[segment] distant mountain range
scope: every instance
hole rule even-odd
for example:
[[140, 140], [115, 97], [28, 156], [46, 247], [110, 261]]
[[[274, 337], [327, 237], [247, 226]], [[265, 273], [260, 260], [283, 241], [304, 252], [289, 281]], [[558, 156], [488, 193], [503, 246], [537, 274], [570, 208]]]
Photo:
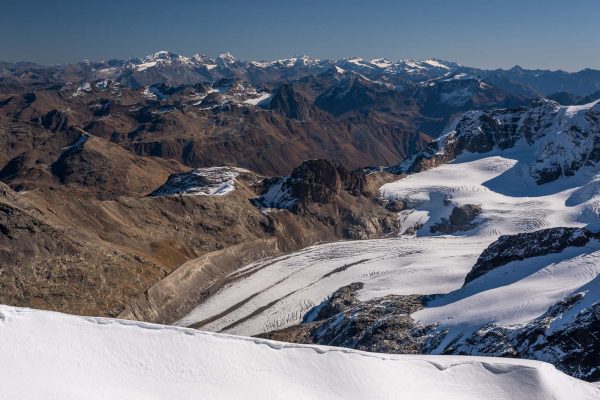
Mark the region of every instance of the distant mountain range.
[[199, 53], [189, 57], [165, 51], [160, 51], [142, 58], [116, 59], [96, 62], [85, 60], [76, 64], [56, 66], [43, 66], [28, 62], [12, 63], [0, 62], [0, 80], [5, 83], [23, 79], [33, 83], [42, 83], [50, 81], [70, 82], [83, 80], [87, 81], [110, 79], [133, 88], [163, 83], [174, 86], [214, 81], [221, 78], [238, 78], [246, 80], [255, 85], [262, 85], [268, 82], [297, 79], [309, 75], [321, 73], [335, 67], [339, 72], [348, 71], [358, 72], [370, 79], [379, 80], [396, 86], [409, 82], [423, 82], [444, 77], [479, 78], [512, 94], [547, 96], [557, 92], [567, 92], [577, 96], [586, 96], [600, 89], [600, 70], [586, 69], [576, 72], [554, 71], [537, 69], [531, 70], [516, 66], [508, 70], [497, 69], [491, 70], [470, 67], [438, 59], [391, 61], [385, 58], [366, 60], [359, 57], [350, 57], [337, 60], [317, 59], [307, 56], [299, 56], [273, 61], [250, 61], [237, 59], [228, 52], [213, 59]]

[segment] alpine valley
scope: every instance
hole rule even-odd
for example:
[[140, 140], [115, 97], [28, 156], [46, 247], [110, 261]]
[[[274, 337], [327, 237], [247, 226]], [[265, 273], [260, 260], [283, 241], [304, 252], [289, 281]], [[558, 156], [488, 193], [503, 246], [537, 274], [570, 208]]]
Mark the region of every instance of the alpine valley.
[[146, 57], [50, 66], [27, 63], [0, 63], [0, 344], [1, 397], [62, 399], [103, 398], [250, 398], [394, 399], [401, 393], [409, 399], [600, 399], [600, 71], [588, 69], [577, 72], [513, 69], [483, 70], [437, 59], [391, 61], [385, 58], [324, 60], [303, 56], [273, 61], [242, 61], [227, 53], [213, 59], [203, 55], [184, 56], [162, 50]]

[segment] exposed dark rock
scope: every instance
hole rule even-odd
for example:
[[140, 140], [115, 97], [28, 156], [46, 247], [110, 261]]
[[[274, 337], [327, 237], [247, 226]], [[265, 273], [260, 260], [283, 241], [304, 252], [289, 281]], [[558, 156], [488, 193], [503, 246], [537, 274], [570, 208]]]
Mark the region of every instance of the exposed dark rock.
[[28, 92], [23, 95], [23, 100], [28, 104], [29, 104], [33, 103], [36, 99], [37, 97], [34, 92]]
[[305, 343], [313, 343], [344, 347], [367, 351], [390, 353], [404, 353], [415, 354], [421, 352], [426, 336], [430, 329], [418, 324], [409, 315], [425, 306], [426, 296], [402, 296], [392, 295], [364, 302], [357, 302], [355, 293], [363, 287], [363, 283], [354, 283], [339, 289], [328, 299], [307, 314], [306, 323], [279, 331], [271, 332], [260, 336], [272, 339]]
[[350, 171], [328, 160], [307, 160], [294, 170], [290, 176], [279, 178], [264, 179], [263, 183], [264, 191], [252, 201], [257, 207], [271, 209], [285, 209], [304, 218], [313, 219], [330, 226], [338, 231], [342, 237], [350, 239], [365, 239], [382, 236], [396, 231], [398, 227], [397, 217], [384, 208], [378, 200], [378, 195], [373, 193], [371, 182], [377, 178], [367, 178], [366, 173], [361, 170]]
[[356, 306], [359, 302], [356, 295], [358, 290], [361, 290], [365, 285], [361, 282], [355, 282], [357, 283], [352, 283], [337, 290], [331, 297], [305, 315], [304, 323], [305, 322], [321, 321], [329, 318], [354, 306]]
[[402, 211], [406, 208], [406, 204], [400, 200], [389, 200], [385, 206], [385, 207], [388, 211], [393, 212], [398, 212]]
[[293, 196], [299, 199], [300, 203], [307, 201], [322, 203], [330, 202], [336, 194], [343, 190], [357, 196], [361, 194], [365, 181], [365, 174], [360, 171], [350, 171], [343, 167], [328, 160], [309, 160], [302, 163], [299, 167], [295, 168], [290, 176], [289, 182]]
[[40, 122], [43, 127], [54, 132], [64, 129], [68, 126], [68, 116], [64, 113], [58, 110], [52, 110], [47, 113], [42, 117]]
[[433, 233], [441, 233], [450, 234], [462, 231], [467, 231], [475, 227], [475, 219], [482, 213], [482, 209], [480, 205], [470, 204], [464, 204], [466, 205], [454, 207], [448, 219], [443, 218], [441, 222], [435, 225], [431, 226], [430, 231]]
[[465, 285], [473, 280], [498, 267], [506, 264], [510, 262], [559, 252], [570, 246], [580, 247], [588, 243], [591, 238], [595, 237], [595, 234], [584, 228], [551, 228], [542, 230], [514, 235], [504, 235], [484, 250], [471, 270], [467, 275], [465, 279]]
[[269, 104], [268, 108], [277, 112], [287, 117], [302, 121], [308, 119], [310, 114], [310, 106], [307, 100], [302, 95], [295, 91], [293, 85], [289, 84], [282, 84], [274, 94]]
[[[523, 326], [515, 327], [507, 327], [491, 324], [483, 327], [467, 337], [463, 337], [443, 349], [443, 354], [476, 355], [538, 359], [553, 363], [558, 369], [572, 376], [589, 381], [597, 381], [600, 377], [600, 340], [600, 302], [593, 303], [588, 307], [584, 307], [573, 316], [568, 318], [570, 309], [576, 309], [585, 299], [585, 292], [578, 292], [560, 301], [548, 309], [544, 314]], [[439, 342], [446, 333], [428, 339]], [[435, 343], [430, 347], [438, 347]]]

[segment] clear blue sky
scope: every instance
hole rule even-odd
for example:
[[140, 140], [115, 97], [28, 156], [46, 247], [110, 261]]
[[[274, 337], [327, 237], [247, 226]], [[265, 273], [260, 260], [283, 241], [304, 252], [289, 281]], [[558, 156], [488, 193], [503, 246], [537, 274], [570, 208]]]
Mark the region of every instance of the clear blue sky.
[[161, 1], [153, 0], [0, 0], [0, 61], [28, 60], [45, 64], [76, 62], [85, 58], [95, 60], [141, 56], [163, 49], [187, 55], [202, 53], [212, 56], [228, 51], [242, 59], [276, 59], [298, 54], [306, 54], [320, 58], [337, 58], [356, 55], [366, 58], [385, 57], [393, 59], [435, 57], [486, 68], [520, 66], [572, 70], [588, 67], [600, 69], [600, 0], [439, 0], [385, 1], [324, 0], [320, 1], [262, 0]]

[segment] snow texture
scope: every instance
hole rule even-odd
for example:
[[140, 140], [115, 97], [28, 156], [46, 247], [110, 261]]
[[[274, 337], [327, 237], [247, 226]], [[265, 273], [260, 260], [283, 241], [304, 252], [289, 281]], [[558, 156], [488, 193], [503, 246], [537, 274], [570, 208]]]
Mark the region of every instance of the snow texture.
[[171, 327], [121, 320], [82, 317], [42, 311], [0, 306], [0, 335], [3, 350], [0, 372], [3, 381], [1, 397], [14, 400], [127, 399], [384, 399], [408, 398], [412, 400], [427, 399], [495, 400], [514, 399], [542, 400], [551, 399], [597, 399], [600, 394], [598, 387], [569, 377], [547, 363], [510, 359], [451, 356], [409, 356], [376, 354], [322, 346], [297, 345], [202, 332], [191, 329]]

